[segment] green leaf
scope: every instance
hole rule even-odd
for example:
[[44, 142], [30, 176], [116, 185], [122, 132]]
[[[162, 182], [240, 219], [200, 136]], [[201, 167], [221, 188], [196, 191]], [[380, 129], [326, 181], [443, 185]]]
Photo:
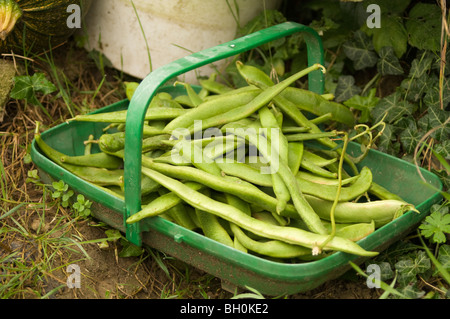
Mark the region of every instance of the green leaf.
[[416, 282], [408, 284], [407, 284], [398, 291], [403, 294], [405, 296], [410, 299], [417, 299], [421, 298], [425, 295], [425, 291], [419, 289]]
[[368, 34], [372, 36], [373, 46], [376, 52], [380, 53], [383, 47], [391, 47], [394, 49], [395, 55], [399, 58], [403, 56], [407, 49], [408, 39], [408, 35], [404, 26], [403, 21], [401, 17], [396, 15], [389, 15], [386, 13], [382, 13], [381, 18], [381, 28], [376, 28], [370, 29], [366, 27], [362, 29]]
[[68, 201], [73, 195], [75, 193], [71, 190], [69, 191], [62, 196], [62, 200], [64, 201]]
[[41, 93], [45, 95], [52, 93], [56, 91], [56, 87], [50, 82], [46, 79], [44, 73], [36, 73], [32, 76], [19, 76], [15, 77], [15, 85], [10, 94], [11, 98], [16, 99], [24, 99], [33, 104], [38, 104], [36, 101], [36, 93]]
[[429, 52], [430, 51], [424, 51], [421, 55], [414, 59], [411, 64], [411, 68], [409, 73], [409, 77], [414, 78], [419, 78], [426, 74], [431, 68], [434, 58]]
[[55, 190], [60, 191], [64, 191], [65, 185], [64, 181], [61, 180], [57, 182], [52, 182], [52, 186]]
[[[437, 77], [437, 76], [433, 78], [433, 83], [429, 86], [429, 90], [427, 91], [423, 100], [427, 107], [435, 106], [439, 106], [440, 108], [440, 94], [439, 81]], [[443, 105], [445, 109], [447, 106], [450, 102], [450, 80], [447, 78], [445, 78], [443, 84], [442, 90], [443, 94]]]
[[424, 3], [419, 2], [410, 10], [408, 19], [405, 24], [409, 37], [409, 42], [411, 46], [421, 49], [437, 52], [440, 50], [441, 24], [441, 11], [438, 5], [434, 4]]
[[423, 135], [420, 131], [412, 129], [408, 127], [408, 128], [403, 131], [400, 135], [400, 140], [402, 144], [404, 152], [407, 154], [413, 154], [416, 147]]
[[396, 134], [398, 130], [397, 128], [390, 124], [386, 124], [385, 128], [382, 135], [379, 138], [377, 142], [378, 149], [383, 152], [393, 155], [393, 154], [397, 153], [396, 147], [394, 147], [393, 142], [394, 142], [398, 139], [397, 138]]
[[399, 60], [396, 55], [395, 56], [394, 49], [391, 47], [382, 47], [379, 53], [380, 58], [377, 64], [377, 68], [379, 73], [382, 75], [400, 75], [404, 73], [403, 69], [400, 64]]
[[434, 151], [436, 152], [444, 158], [445, 160], [450, 161], [450, 140], [446, 139], [448, 140], [441, 141], [441, 143], [435, 145], [434, 147]]
[[438, 141], [447, 141], [450, 137], [450, 123], [445, 124], [445, 122], [449, 117], [450, 112], [440, 109], [440, 107], [436, 105], [433, 105], [427, 108], [427, 114], [423, 116], [420, 120], [421, 125], [427, 128], [427, 130], [432, 129], [436, 129], [430, 135]]
[[139, 83], [137, 82], [124, 82], [125, 86], [126, 95], [129, 101], [130, 99], [130, 102], [136, 90], [139, 85]]
[[379, 99], [376, 95], [376, 88], [370, 90], [368, 96], [354, 95], [352, 98], [342, 103], [350, 108], [352, 108], [361, 111], [361, 115], [359, 118], [359, 123], [367, 123], [370, 119], [370, 112], [373, 107], [378, 103]]
[[394, 265], [396, 270], [397, 270], [399, 275], [398, 280], [399, 278], [399, 283], [403, 285], [407, 285], [412, 282], [414, 282], [417, 280], [416, 276], [415, 265], [413, 259], [409, 257], [405, 257], [400, 260]]
[[348, 100], [354, 96], [355, 95], [360, 93], [361, 89], [355, 85], [355, 80], [353, 76], [349, 75], [344, 75], [339, 77], [337, 85], [335, 92], [335, 100], [338, 102], [342, 102]]
[[387, 114], [385, 121], [387, 123], [395, 125], [397, 121], [401, 120], [404, 117], [411, 116], [415, 111], [417, 107], [415, 104], [412, 104], [407, 101], [403, 100], [400, 91], [396, 91], [396, 92], [386, 97], [381, 99], [378, 103], [372, 110], [371, 114], [373, 119], [376, 124], [383, 118], [386, 112]]
[[427, 238], [434, 243], [446, 243], [446, 234], [450, 234], [450, 214], [443, 214], [439, 211], [435, 211], [425, 218], [424, 222], [419, 226], [422, 235]]
[[450, 271], [450, 245], [441, 245], [439, 248], [437, 260], [441, 263], [443, 267], [449, 271]]
[[380, 268], [380, 279], [381, 281], [385, 281], [391, 279], [395, 277], [395, 275], [394, 271], [393, 271], [390, 263], [385, 261], [376, 263]]
[[15, 84], [10, 94], [10, 97], [14, 99], [29, 99], [34, 95], [34, 91], [32, 85], [31, 78], [28, 76], [19, 76], [15, 77]]
[[144, 251], [145, 250], [141, 247], [135, 245], [124, 239], [121, 241], [123, 247], [121, 251], [120, 251], [118, 255], [123, 258], [130, 257], [136, 257], [142, 255], [142, 254]]
[[406, 286], [417, 281], [417, 275], [425, 273], [429, 270], [431, 266], [431, 262], [425, 251], [419, 250], [416, 255], [411, 257], [409, 256], [403, 257], [394, 265], [398, 272], [399, 276], [399, 283]]
[[56, 199], [61, 197], [61, 192], [59, 191], [55, 191], [53, 192], [52, 193], [52, 198]]
[[361, 30], [357, 30], [354, 34], [353, 39], [348, 41], [343, 45], [343, 49], [345, 54], [349, 59], [353, 61], [354, 68], [357, 70], [361, 70], [368, 67], [372, 67], [376, 65], [378, 58], [377, 54], [374, 52], [374, 48], [372, 42], [368, 36]]
[[106, 230], [105, 233], [109, 241], [115, 241], [123, 237], [119, 230], [115, 229], [108, 229], [110, 230]]
[[423, 76], [417, 77], [410, 77], [412, 76], [406, 78], [401, 82], [400, 86], [405, 93], [405, 99], [413, 102], [417, 102], [423, 98], [426, 93], [432, 86], [434, 82], [432, 78], [426, 74], [421, 75]]
[[55, 85], [46, 79], [45, 74], [41, 73], [35, 73], [31, 78], [33, 87], [35, 92], [38, 92], [43, 94], [44, 95], [50, 94], [56, 91], [57, 89]]
[[34, 169], [35, 170], [29, 170], [27, 173], [27, 182], [36, 182], [40, 180], [39, 173], [38, 175], [38, 170]]

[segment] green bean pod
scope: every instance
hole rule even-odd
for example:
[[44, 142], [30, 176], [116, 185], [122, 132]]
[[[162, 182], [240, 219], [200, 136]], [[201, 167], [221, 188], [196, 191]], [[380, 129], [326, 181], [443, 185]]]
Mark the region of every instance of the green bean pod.
[[[272, 226], [249, 216], [233, 206], [214, 200], [207, 196], [199, 192], [193, 190], [177, 180], [164, 175], [154, 170], [143, 167], [142, 170], [144, 174], [152, 178], [166, 188], [177, 194], [182, 199], [187, 203], [197, 208], [210, 213], [235, 224], [243, 229], [264, 237], [306, 247], [312, 249], [314, 254], [317, 254], [318, 244], [326, 240], [329, 236], [314, 233], [291, 227]], [[336, 236], [325, 245], [324, 250], [330, 250], [341, 251], [356, 255], [371, 257], [378, 255], [378, 252], [371, 251], [367, 251], [357, 244], [349, 240], [341, 238]]]
[[[372, 173], [368, 167], [363, 167], [359, 175], [351, 185], [344, 187], [342, 187], [340, 192], [339, 201], [350, 201], [362, 195], [369, 190], [372, 183]], [[299, 185], [302, 190], [305, 194], [313, 195], [326, 200], [333, 201], [336, 197], [338, 187], [334, 185], [325, 185], [317, 183], [312, 182], [308, 180], [304, 179], [297, 175], [296, 178]]]
[[327, 178], [337, 178], [337, 173], [329, 170], [320, 166], [315, 164], [316, 163], [307, 158], [303, 157], [300, 166], [304, 169], [316, 175]]
[[203, 103], [203, 101], [194, 90], [190, 84], [189, 83], [181, 82], [176, 81], [174, 85], [180, 84], [180, 85], [184, 86], [187, 93], [192, 106], [195, 107], [196, 107], [202, 103]]
[[[298, 213], [308, 226], [310, 230], [319, 234], [325, 234], [326, 232], [319, 218], [309, 204], [304, 198], [299, 184], [296, 178], [292, 173], [287, 165], [284, 161], [279, 160], [279, 154], [275, 151], [272, 148], [267, 140], [265, 142], [263, 136], [258, 136], [249, 132], [245, 132], [235, 131], [234, 134], [242, 137], [248, 139], [250, 143], [256, 146], [264, 158], [266, 158], [270, 166], [272, 172], [276, 172], [281, 177], [289, 192], [293, 203]], [[278, 209], [276, 213], [281, 213]]]
[[[213, 116], [208, 117], [202, 121], [201, 129], [206, 129], [212, 127], [219, 127], [227, 123], [248, 117], [270, 102], [285, 89], [297, 80], [313, 71], [320, 69], [323, 66], [316, 64], [295, 74], [275, 85], [266, 88], [259, 94], [246, 104], [239, 107], [234, 106], [234, 107], [227, 111]], [[196, 128], [193, 124], [188, 129], [191, 134], [195, 133], [200, 128]]]
[[300, 109], [319, 116], [321, 116], [331, 112], [333, 116], [333, 120], [347, 125], [352, 128], [355, 123], [354, 116], [348, 107], [342, 104], [328, 100], [316, 93], [311, 91], [298, 88], [290, 87], [283, 93], [283, 97], [290, 101]]
[[338, 158], [336, 157], [330, 159], [324, 158], [318, 155], [307, 150], [305, 150], [303, 154], [304, 159], [306, 159], [321, 167], [324, 167], [336, 162], [337, 162]]
[[227, 112], [229, 110], [248, 103], [254, 99], [261, 91], [259, 90], [248, 91], [229, 95], [220, 96], [216, 99], [206, 101], [194, 108], [188, 110], [185, 114], [178, 116], [172, 120], [165, 126], [164, 130], [169, 133], [177, 129], [183, 129], [194, 125], [195, 121], [200, 121], [215, 115]]
[[260, 169], [251, 166], [245, 163], [234, 161], [227, 161], [219, 162], [218, 160], [217, 164], [221, 170], [225, 175], [234, 176], [242, 179], [256, 185], [268, 187], [272, 187], [273, 185], [272, 178], [270, 174], [262, 174]]
[[258, 241], [251, 238], [243, 231], [238, 227], [233, 224], [231, 229], [234, 235], [245, 248], [256, 253], [260, 255], [284, 259], [297, 257], [311, 254], [311, 250], [305, 247], [300, 246], [286, 243], [282, 241], [276, 240], [272, 240]]
[[42, 140], [40, 134], [35, 134], [35, 140], [37, 144], [44, 154], [57, 164], [66, 169], [70, 172], [83, 179], [94, 184], [102, 186], [121, 186], [123, 177], [123, 170], [117, 169], [113, 170], [109, 170], [102, 168], [91, 167], [74, 165], [65, 163], [61, 161], [61, 158], [65, 156], [65, 154], [55, 150]]
[[[311, 128], [311, 133], [322, 133], [322, 130], [315, 124], [310, 121], [291, 100], [285, 98], [285, 93], [283, 92], [272, 99], [277, 107], [295, 122], [298, 126]], [[244, 64], [240, 62], [236, 62], [237, 68], [242, 77], [251, 85], [259, 87], [262, 89], [273, 86], [274, 83], [267, 74], [258, 68]], [[319, 143], [332, 149], [337, 147], [338, 145], [328, 137], [326, 137], [317, 139]], [[350, 157], [346, 155], [345, 160], [351, 167], [354, 173], [357, 175], [358, 171], [354, 163]], [[334, 113], [331, 111], [327, 111], [323, 114]]]
[[[410, 210], [415, 210], [413, 205], [405, 203], [404, 201], [392, 200], [377, 200], [375, 201], [358, 203], [348, 202], [342, 202], [337, 204], [334, 216], [337, 223], [368, 223], [375, 222], [375, 227], [378, 228], [390, 222], [404, 213]], [[332, 204], [332, 201], [323, 200], [315, 196], [305, 195], [305, 197], [322, 219], [329, 220], [330, 218], [330, 212]]]
[[[160, 163], [156, 163], [151, 159], [143, 157], [142, 162], [143, 167], [150, 168], [173, 178], [178, 178], [202, 184], [210, 188], [220, 192], [230, 193], [250, 203], [258, 205], [271, 212], [276, 213], [277, 199], [265, 193], [256, 186], [241, 179], [230, 176], [220, 177], [206, 172], [193, 167], [180, 166], [176, 166]], [[285, 210], [288, 213], [296, 215], [296, 210], [294, 206], [288, 203]]]
[[187, 229], [192, 230], [196, 229], [197, 225], [195, 223], [192, 219], [186, 208], [186, 206], [182, 203], [180, 203], [175, 206], [169, 209], [166, 213], [173, 219], [175, 223]]
[[65, 155], [60, 158], [61, 162], [68, 164], [71, 164], [81, 166], [87, 166], [100, 168], [113, 169], [117, 169], [123, 167], [123, 160], [116, 157], [105, 153], [101, 152], [97, 153], [77, 156], [71, 156]]
[[[265, 135], [267, 139], [273, 144], [271, 145], [276, 145], [279, 155], [279, 160], [287, 163], [288, 153], [289, 152], [288, 145], [288, 141], [281, 131], [280, 127], [276, 118], [274, 114], [269, 110], [268, 106], [264, 106], [257, 111], [259, 115], [261, 124], [263, 129], [265, 129]], [[282, 178], [276, 173], [272, 173], [271, 175], [274, 193], [278, 201], [277, 211], [278, 213], [284, 210], [291, 197], [289, 191]]]
[[[116, 132], [118, 133], [107, 134], [103, 134], [99, 139], [98, 143], [101, 151], [106, 153], [111, 154], [124, 149], [125, 145], [125, 132]], [[162, 134], [149, 137], [144, 139], [142, 143], [142, 153], [157, 149], [165, 149], [169, 148], [166, 142], [171, 136], [167, 134]]]
[[[80, 115], [75, 116], [72, 120], [87, 122], [112, 123], [125, 123], [126, 121], [127, 110], [125, 110], [112, 112]], [[188, 110], [169, 107], [159, 107], [157, 108], [148, 109], [145, 116], [145, 120], [170, 120], [178, 117], [188, 112]]]
[[296, 175], [300, 168], [303, 156], [304, 148], [304, 144], [301, 142], [289, 142], [288, 145], [288, 165], [291, 171], [294, 175]]
[[[126, 221], [129, 224], [135, 223], [143, 219], [157, 216], [169, 210], [182, 202], [182, 200], [175, 194], [169, 191], [168, 193], [161, 195], [148, 204], [142, 207], [142, 209], [138, 212], [129, 217]], [[185, 184], [186, 186], [195, 190], [199, 190], [205, 187], [201, 184], [192, 182], [186, 182]]]
[[216, 81], [212, 79], [201, 79], [200, 81], [199, 79], [199, 84], [208, 91], [217, 94], [224, 94], [232, 91], [234, 90], [230, 87], [222, 83]]

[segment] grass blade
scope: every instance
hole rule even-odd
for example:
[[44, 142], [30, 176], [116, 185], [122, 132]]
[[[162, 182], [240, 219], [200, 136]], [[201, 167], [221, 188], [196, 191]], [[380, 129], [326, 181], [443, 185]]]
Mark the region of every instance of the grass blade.
[[428, 256], [438, 270], [442, 278], [446, 280], [449, 285], [450, 283], [450, 275], [446, 268], [439, 262], [431, 252], [424, 242], [422, 237], [419, 232], [419, 238]]
[[23, 206], [26, 204], [24, 203], [22, 203], [18, 205], [12, 209], [8, 212], [3, 215], [0, 216], [0, 220], [4, 219], [13, 214]]

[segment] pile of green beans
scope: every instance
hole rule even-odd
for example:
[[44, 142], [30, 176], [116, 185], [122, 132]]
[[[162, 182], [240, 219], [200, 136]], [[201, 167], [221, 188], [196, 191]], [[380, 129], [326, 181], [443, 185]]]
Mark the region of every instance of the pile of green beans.
[[[341, 104], [329, 100], [315, 93], [295, 88], [293, 83], [313, 70], [324, 69], [319, 65], [314, 65], [278, 83], [274, 83], [270, 77], [258, 68], [237, 62], [238, 70], [249, 85], [241, 88], [231, 88], [217, 81], [215, 75], [200, 81], [201, 90], [196, 91], [187, 83], [175, 83], [185, 88], [185, 95], [173, 96], [165, 92], [157, 94], [150, 103], [145, 119], [143, 131], [141, 195], [142, 209], [127, 219], [129, 224], [157, 216], [164, 218], [221, 243], [247, 253], [282, 262], [304, 262], [324, 257], [337, 251], [368, 257], [376, 256], [377, 252], [364, 250], [356, 242], [414, 207], [372, 181], [372, 171], [367, 167], [358, 169], [353, 158], [346, 153], [342, 137], [346, 132], [322, 130], [319, 125], [334, 122], [353, 126], [351, 111]], [[37, 132], [35, 139], [41, 150], [52, 160], [77, 176], [124, 199], [123, 169], [126, 110], [103, 114], [80, 115], [71, 120], [111, 123], [95, 141], [92, 137], [86, 142], [85, 155], [69, 156], [61, 153], [47, 145]], [[92, 143], [97, 143], [101, 152], [90, 153]]]

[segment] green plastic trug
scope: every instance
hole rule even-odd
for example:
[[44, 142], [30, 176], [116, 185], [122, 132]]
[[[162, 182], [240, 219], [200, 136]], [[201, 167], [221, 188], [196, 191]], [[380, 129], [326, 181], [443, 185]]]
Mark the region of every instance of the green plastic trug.
[[[205, 65], [245, 52], [261, 45], [299, 32], [303, 33], [307, 46], [308, 64], [312, 65], [316, 63], [323, 65], [324, 61], [322, 43], [318, 34], [312, 29], [303, 25], [291, 22], [287, 22], [248, 35], [220, 45], [198, 52], [175, 61], [153, 71], [143, 80], [135, 92], [130, 103], [126, 124], [125, 166], [124, 181], [126, 209], [125, 220], [133, 214], [138, 212], [141, 208], [140, 189], [141, 168], [142, 132], [144, 117], [151, 100], [159, 88], [170, 79]], [[309, 74], [309, 90], [322, 94], [324, 90], [324, 77], [322, 71], [318, 70]], [[127, 239], [137, 245], [141, 244], [139, 224], [127, 225]]]

